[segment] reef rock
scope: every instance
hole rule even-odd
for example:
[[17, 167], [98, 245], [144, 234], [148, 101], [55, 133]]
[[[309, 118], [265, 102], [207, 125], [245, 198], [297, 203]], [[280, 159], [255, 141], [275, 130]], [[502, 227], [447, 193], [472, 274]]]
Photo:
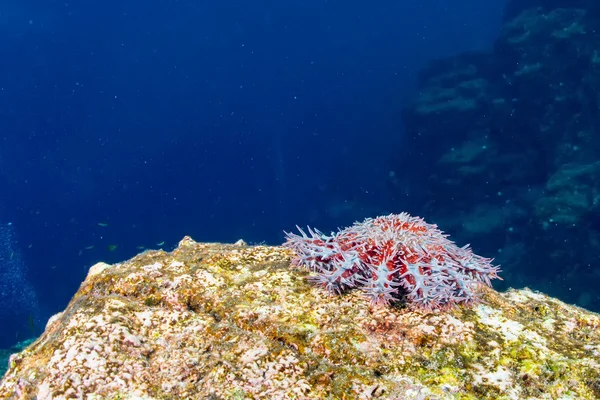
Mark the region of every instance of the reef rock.
[[148, 251], [120, 264], [94, 266], [66, 309], [50, 319], [42, 336], [20, 353], [11, 356], [9, 368], [0, 385], [0, 398], [36, 399], [155, 399], [286, 398], [507, 399], [600, 399], [600, 316], [529, 290], [510, 290], [504, 294], [482, 287], [484, 304], [444, 311], [423, 312], [401, 307], [373, 307], [357, 289], [338, 296], [329, 296], [325, 290], [307, 283], [306, 272], [290, 267], [291, 251], [280, 247], [202, 244], [185, 237], [173, 252]]

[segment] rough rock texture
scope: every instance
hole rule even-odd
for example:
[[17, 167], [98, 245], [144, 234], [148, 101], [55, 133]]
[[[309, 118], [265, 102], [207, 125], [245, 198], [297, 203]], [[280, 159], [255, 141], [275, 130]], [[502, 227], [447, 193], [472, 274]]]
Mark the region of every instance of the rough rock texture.
[[585, 0], [510, 0], [507, 7], [506, 18], [500, 36], [490, 53], [465, 54], [435, 62], [422, 72], [419, 95], [405, 111], [406, 131], [406, 153], [399, 156], [389, 183], [396, 197], [403, 202], [403, 208], [445, 227], [456, 241], [470, 243], [484, 254], [495, 257], [502, 266], [504, 281], [514, 286], [526, 285], [596, 311], [600, 311], [600, 269], [597, 262], [600, 249], [600, 102], [600, 2]]
[[34, 339], [26, 339], [26, 340], [19, 342], [12, 346], [8, 348], [0, 349], [0, 378], [6, 373], [8, 367], [9, 361], [10, 356], [15, 353], [20, 352], [36, 340]]
[[94, 266], [65, 311], [51, 318], [43, 335], [26, 350], [11, 357], [9, 369], [0, 384], [0, 398], [41, 399], [85, 398], [90, 399], [298, 398], [503, 399], [592, 399], [600, 397], [600, 316], [528, 290], [511, 290], [503, 295], [483, 287], [486, 304], [444, 312], [422, 313], [399, 307], [371, 307], [358, 291], [331, 297], [322, 289], [307, 284], [306, 273], [289, 267], [290, 252], [280, 247], [199, 244], [186, 237], [174, 252], [147, 251], [122, 264]]

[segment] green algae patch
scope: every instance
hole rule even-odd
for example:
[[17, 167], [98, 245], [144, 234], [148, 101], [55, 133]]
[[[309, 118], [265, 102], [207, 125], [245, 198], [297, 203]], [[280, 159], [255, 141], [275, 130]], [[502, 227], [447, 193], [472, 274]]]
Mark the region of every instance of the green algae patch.
[[290, 251], [277, 247], [197, 243], [186, 237], [173, 252], [147, 251], [121, 264], [99, 264], [93, 267], [65, 311], [51, 318], [43, 335], [22, 352], [12, 356], [8, 372], [0, 385], [0, 398], [25, 398], [76, 397], [83, 393], [93, 394], [90, 398], [227, 398], [354, 399], [358, 398], [453, 399], [599, 398], [600, 319], [597, 315], [529, 290], [512, 290], [502, 294], [482, 287], [484, 302], [473, 307], [431, 312], [416, 311], [399, 305], [372, 308], [358, 290], [335, 297], [307, 282], [307, 273], [290, 266]]

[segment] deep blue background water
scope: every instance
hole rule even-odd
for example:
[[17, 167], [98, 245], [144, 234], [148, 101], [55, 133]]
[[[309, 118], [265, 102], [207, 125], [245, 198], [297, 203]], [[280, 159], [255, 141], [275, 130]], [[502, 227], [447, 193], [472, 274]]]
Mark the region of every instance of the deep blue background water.
[[48, 316], [64, 308], [91, 266], [98, 261], [114, 262], [129, 258], [143, 247], [172, 249], [185, 234], [199, 241], [245, 241], [277, 244], [283, 241], [282, 230], [309, 223], [326, 231], [384, 213], [406, 211], [403, 198], [395, 198], [385, 185], [392, 163], [403, 148], [401, 107], [414, 96], [417, 72], [430, 59], [489, 47], [498, 32], [504, 0], [448, 2], [444, 0], [386, 1], [373, 2], [308, 0], [276, 1], [86, 1], [82, 2], [10, 0], [0, 3], [0, 210], [4, 295], [0, 294], [0, 347], [30, 335], [32, 328], [39, 332]]

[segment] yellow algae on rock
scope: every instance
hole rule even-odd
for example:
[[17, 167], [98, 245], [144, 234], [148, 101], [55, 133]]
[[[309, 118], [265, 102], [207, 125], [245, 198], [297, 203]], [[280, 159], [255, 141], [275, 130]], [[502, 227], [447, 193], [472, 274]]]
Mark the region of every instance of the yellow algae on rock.
[[397, 306], [372, 308], [358, 290], [330, 297], [325, 290], [307, 283], [306, 273], [290, 266], [290, 251], [279, 247], [196, 243], [186, 236], [174, 252], [148, 251], [120, 264], [95, 266], [65, 310], [53, 317], [42, 336], [22, 352], [11, 356], [9, 369], [0, 384], [0, 398], [37, 399], [93, 398], [100, 399], [142, 398], [147, 399], [261, 398], [270, 399], [595, 399], [600, 398], [600, 316], [526, 289], [500, 293], [484, 288], [484, 304], [442, 312], [421, 312]]

